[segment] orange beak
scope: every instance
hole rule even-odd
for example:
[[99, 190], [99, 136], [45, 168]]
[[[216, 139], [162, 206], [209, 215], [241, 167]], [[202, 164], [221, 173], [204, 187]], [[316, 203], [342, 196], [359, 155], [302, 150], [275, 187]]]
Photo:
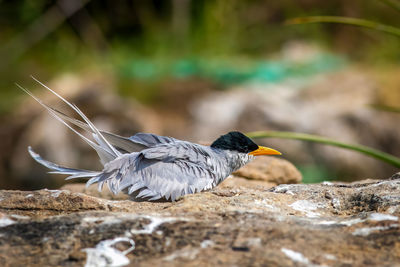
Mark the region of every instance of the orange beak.
[[251, 155], [256, 156], [265, 155], [280, 155], [282, 154], [278, 151], [271, 148], [260, 146], [259, 145], [258, 149], [253, 151], [248, 154]]

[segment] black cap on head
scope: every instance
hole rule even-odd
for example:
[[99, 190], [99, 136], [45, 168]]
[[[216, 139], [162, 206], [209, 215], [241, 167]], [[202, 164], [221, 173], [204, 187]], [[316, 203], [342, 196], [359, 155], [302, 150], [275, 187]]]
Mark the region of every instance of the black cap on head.
[[236, 132], [230, 132], [227, 134], [221, 136], [216, 140], [212, 143], [211, 147], [220, 149], [231, 150], [240, 152], [245, 153], [249, 153], [253, 151], [258, 149], [258, 145], [256, 144], [249, 138], [243, 134], [239, 132], [235, 131]]

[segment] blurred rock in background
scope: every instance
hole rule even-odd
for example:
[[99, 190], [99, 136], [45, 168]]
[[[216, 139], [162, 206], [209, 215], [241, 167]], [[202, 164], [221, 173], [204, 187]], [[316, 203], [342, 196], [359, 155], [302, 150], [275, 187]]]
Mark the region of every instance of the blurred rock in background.
[[[299, 132], [315, 134], [354, 144], [362, 144], [400, 156], [400, 142], [397, 137], [400, 130], [400, 126], [397, 122], [400, 118], [400, 114], [384, 112], [372, 108], [371, 104], [376, 102], [376, 82], [368, 75], [359, 70], [346, 68], [342, 71], [319, 76], [302, 83], [292, 81], [279, 84], [258, 84], [236, 87], [231, 90], [222, 92], [215, 92], [198, 101], [193, 105], [194, 127], [193, 135], [200, 139], [213, 139], [221, 133], [234, 129], [244, 131], [275, 130]], [[319, 144], [312, 144], [298, 141], [269, 139], [264, 141], [269, 146], [279, 148], [285, 158], [304, 165], [319, 164], [326, 166], [337, 172], [335, 179], [355, 179], [365, 177], [387, 177], [395, 172], [395, 168], [355, 152]]]

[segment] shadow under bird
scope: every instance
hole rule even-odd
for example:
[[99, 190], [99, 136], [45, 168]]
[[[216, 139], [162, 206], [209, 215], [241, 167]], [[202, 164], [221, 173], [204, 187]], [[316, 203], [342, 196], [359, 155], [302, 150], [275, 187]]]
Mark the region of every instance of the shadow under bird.
[[[278, 155], [282, 153], [267, 147], [259, 146], [243, 134], [239, 132], [230, 132], [220, 137], [209, 146], [202, 145], [180, 140], [174, 138], [147, 133], [139, 133], [130, 137], [124, 137], [97, 129], [94, 125], [77, 106], [69, 102], [57, 93], [32, 77], [40, 84], [58, 97], [80, 115], [83, 121], [72, 118], [61, 112], [47, 105], [29, 91], [17, 84], [17, 86], [31, 96], [40, 104], [54, 117], [79, 136], [91, 146], [97, 153], [104, 168], [100, 171], [94, 171], [64, 167], [45, 160], [28, 146], [29, 154], [39, 163], [52, 170], [50, 173], [70, 175], [65, 179], [82, 178], [90, 178], [87, 182], [87, 186], [98, 182], [98, 191], [102, 190], [103, 185], [107, 184], [110, 190], [115, 194], [122, 191], [132, 196], [133, 200], [144, 200], [153, 201], [162, 199], [174, 201], [181, 196], [208, 190], [215, 187], [235, 171], [250, 161], [256, 156], [263, 155]], [[94, 140], [90, 140], [70, 125], [76, 126], [91, 133]]]

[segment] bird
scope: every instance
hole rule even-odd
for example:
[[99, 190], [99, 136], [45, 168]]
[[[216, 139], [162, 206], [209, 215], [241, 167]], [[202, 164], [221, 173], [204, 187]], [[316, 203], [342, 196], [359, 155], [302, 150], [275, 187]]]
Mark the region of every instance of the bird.
[[[56, 96], [76, 112], [82, 120], [75, 119], [56, 109], [49, 106], [27, 89], [17, 84], [16, 85], [38, 102], [42, 106], [55, 118], [75, 133], [96, 151], [103, 166], [103, 170], [97, 171], [71, 168], [62, 166], [44, 159], [29, 146], [28, 151], [33, 159], [49, 169], [49, 173], [69, 175], [66, 180], [77, 178], [87, 178], [86, 187], [96, 183], [100, 192], [105, 183], [113, 194], [123, 192], [131, 196], [133, 201], [175, 201], [183, 196], [209, 190], [215, 187], [228, 177], [231, 173], [239, 169], [257, 156], [266, 155], [282, 155], [278, 150], [258, 145], [241, 132], [235, 131], [222, 135], [208, 146], [150, 133], [137, 133], [129, 138], [97, 129], [94, 125], [78, 107], [70, 102], [32, 76], [32, 78], [37, 82]], [[83, 129], [92, 135], [93, 140], [86, 137], [77, 130], [73, 126]]]

